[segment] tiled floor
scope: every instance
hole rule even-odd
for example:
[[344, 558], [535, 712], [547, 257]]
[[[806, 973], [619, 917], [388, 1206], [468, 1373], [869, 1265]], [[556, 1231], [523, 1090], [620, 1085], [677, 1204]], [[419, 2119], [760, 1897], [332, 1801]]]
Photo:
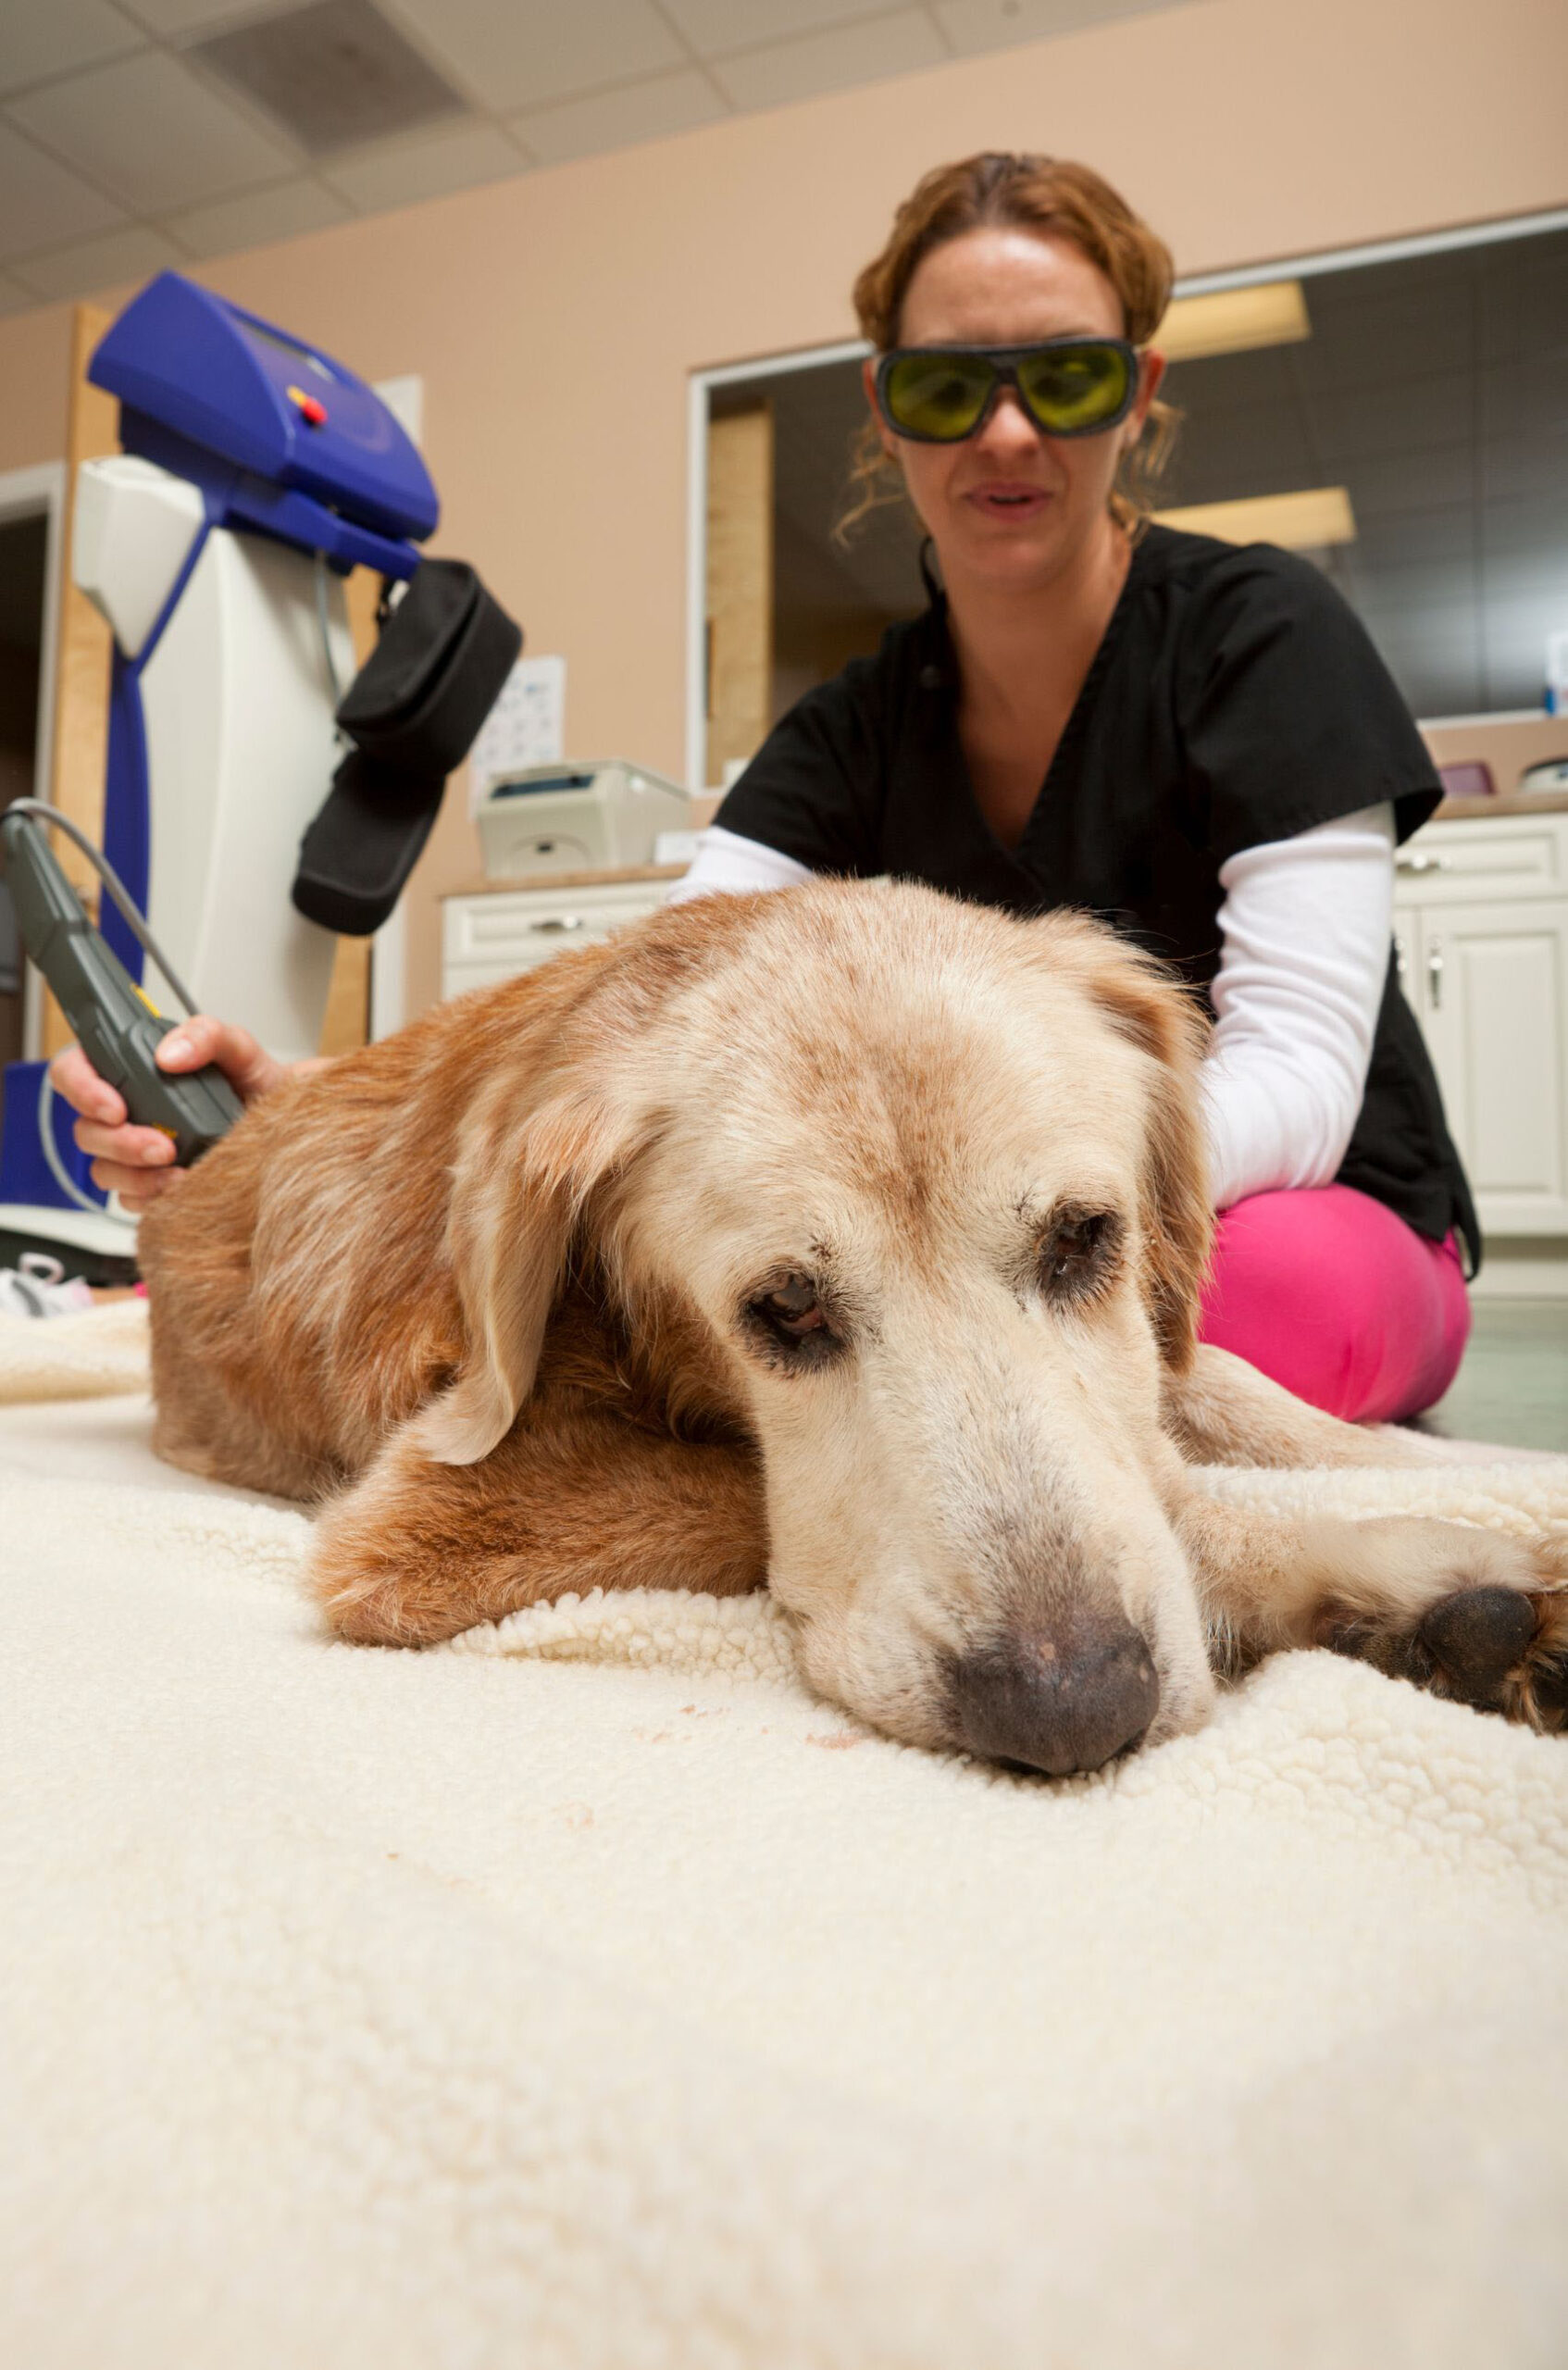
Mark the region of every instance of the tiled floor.
[[1552, 1302], [1475, 1302], [1474, 1329], [1461, 1370], [1450, 1393], [1423, 1421], [1423, 1426], [1451, 1437], [1568, 1453], [1568, 1299]]

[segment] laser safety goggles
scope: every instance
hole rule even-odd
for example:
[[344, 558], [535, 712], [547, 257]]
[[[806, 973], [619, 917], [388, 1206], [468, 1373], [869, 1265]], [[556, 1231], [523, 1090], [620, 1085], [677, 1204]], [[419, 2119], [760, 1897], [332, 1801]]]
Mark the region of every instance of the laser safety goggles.
[[890, 350], [878, 358], [874, 376], [878, 405], [890, 430], [908, 440], [940, 443], [962, 441], [977, 433], [990, 416], [1001, 389], [1011, 386], [1031, 419], [1048, 436], [1072, 437], [1101, 433], [1117, 425], [1132, 407], [1139, 387], [1138, 354], [1124, 339], [1069, 337], [1016, 346], [927, 346]]

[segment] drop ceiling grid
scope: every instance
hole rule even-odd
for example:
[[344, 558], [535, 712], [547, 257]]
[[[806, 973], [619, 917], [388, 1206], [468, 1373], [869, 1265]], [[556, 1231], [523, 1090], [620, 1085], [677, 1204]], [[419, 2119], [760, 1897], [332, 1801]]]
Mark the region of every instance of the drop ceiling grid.
[[591, 10], [555, 0], [375, 0], [379, 10], [455, 90], [467, 111], [430, 127], [313, 159], [258, 106], [218, 78], [194, 51], [219, 31], [293, 11], [273, 0], [0, 0], [0, 263], [23, 303], [81, 293], [160, 265], [207, 257], [583, 156], [670, 135], [700, 124], [1124, 17], [1187, 4], [1187, 0], [791, 0], [782, 36], [776, 0], [596, 0]]

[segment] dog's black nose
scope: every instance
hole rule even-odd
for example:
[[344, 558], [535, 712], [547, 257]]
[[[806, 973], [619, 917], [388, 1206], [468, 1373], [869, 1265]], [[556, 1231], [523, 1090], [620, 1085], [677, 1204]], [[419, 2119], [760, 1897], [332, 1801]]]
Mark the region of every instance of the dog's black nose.
[[961, 1742], [979, 1757], [1018, 1764], [1056, 1776], [1096, 1770], [1143, 1738], [1159, 1705], [1159, 1681], [1145, 1639], [1130, 1623], [1122, 1618], [1081, 1619], [1052, 1628], [1012, 1632], [953, 1665], [951, 1702]]

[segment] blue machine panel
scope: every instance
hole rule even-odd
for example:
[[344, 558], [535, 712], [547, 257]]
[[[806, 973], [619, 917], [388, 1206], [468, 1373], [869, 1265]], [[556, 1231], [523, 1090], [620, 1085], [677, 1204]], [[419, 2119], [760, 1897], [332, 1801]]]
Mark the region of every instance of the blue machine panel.
[[[99, 343], [89, 369], [90, 380], [121, 400], [123, 443], [179, 468], [170, 448], [184, 444], [265, 482], [275, 504], [291, 491], [379, 536], [422, 540], [433, 530], [440, 510], [435, 490], [418, 452], [381, 400], [346, 367], [176, 273], [160, 273], [127, 307]], [[138, 437], [138, 415], [155, 433]]]

